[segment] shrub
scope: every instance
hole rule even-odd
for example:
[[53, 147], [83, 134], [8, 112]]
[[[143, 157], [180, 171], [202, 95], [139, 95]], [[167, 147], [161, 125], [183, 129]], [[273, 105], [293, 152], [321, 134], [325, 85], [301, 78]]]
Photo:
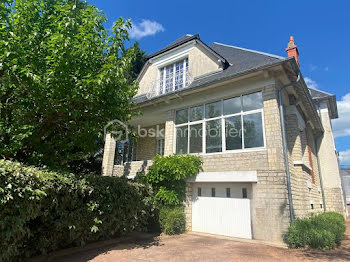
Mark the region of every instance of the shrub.
[[144, 185], [129, 182], [123, 178], [92, 176], [81, 176], [70, 174], [61, 174], [31, 167], [25, 167], [18, 163], [0, 160], [0, 261], [8, 261], [21, 260], [25, 257], [42, 254], [65, 247], [82, 245], [89, 242], [121, 235], [131, 231], [144, 229], [150, 212], [150, 205], [143, 200], [147, 199], [148, 191]]
[[309, 218], [300, 219], [296, 219], [290, 226], [288, 231], [286, 235], [286, 239], [290, 247], [295, 248], [308, 247], [312, 248], [327, 249], [332, 249], [341, 244], [345, 230], [345, 221], [343, 216], [337, 213], [331, 212], [321, 214], [317, 215], [313, 215]]
[[185, 228], [186, 222], [185, 215], [183, 207], [176, 207], [174, 208], [164, 207], [160, 209], [159, 218], [160, 223], [161, 227], [162, 230], [165, 234], [170, 235], [180, 234], [185, 232]]
[[202, 165], [202, 161], [200, 157], [192, 155], [174, 155], [170, 156], [157, 156], [153, 159], [153, 163], [144, 179], [149, 184], [155, 189], [155, 201], [160, 204], [158, 205], [175, 206], [181, 205], [185, 198], [186, 179], [195, 176], [201, 171]]
[[290, 247], [293, 248], [299, 248], [304, 247], [307, 245], [308, 239], [308, 231], [310, 227], [310, 220], [308, 219], [297, 219], [293, 221], [288, 230], [287, 237], [287, 241]]

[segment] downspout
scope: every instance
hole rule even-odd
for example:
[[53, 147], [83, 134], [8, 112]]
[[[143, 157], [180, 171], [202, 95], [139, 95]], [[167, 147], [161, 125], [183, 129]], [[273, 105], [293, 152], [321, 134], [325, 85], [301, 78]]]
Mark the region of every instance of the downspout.
[[[322, 194], [322, 198], [324, 210], [325, 213], [327, 211], [326, 207], [325, 196], [324, 192], [323, 179], [320, 164], [319, 153], [318, 155], [319, 146], [317, 142], [317, 138], [315, 136], [315, 139], [316, 155], [317, 159], [318, 169], [320, 181], [321, 190]], [[318, 101], [318, 110], [320, 119], [322, 124], [322, 117], [320, 109], [320, 104]]]
[[280, 87], [278, 91], [278, 102], [280, 110], [280, 118], [282, 130], [282, 135], [284, 154], [285, 166], [286, 170], [287, 184], [288, 195], [289, 205], [290, 217], [291, 223], [294, 219], [294, 212], [292, 195], [291, 186], [290, 172], [289, 168], [288, 151], [286, 134], [285, 127], [284, 114], [284, 110], [282, 100], [282, 90], [287, 87], [294, 85], [298, 83], [300, 79], [300, 74], [298, 74], [297, 80], [289, 83]]

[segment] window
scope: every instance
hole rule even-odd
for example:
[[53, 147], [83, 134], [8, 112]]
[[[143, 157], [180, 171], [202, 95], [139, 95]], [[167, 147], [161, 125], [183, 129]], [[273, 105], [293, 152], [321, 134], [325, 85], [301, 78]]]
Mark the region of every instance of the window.
[[243, 95], [206, 104], [183, 109], [176, 112], [175, 118], [176, 138], [176, 154], [195, 153], [213, 153], [256, 148], [265, 148], [265, 142], [263, 120], [263, 106], [262, 93], [258, 92], [251, 94]]
[[157, 144], [156, 153], [159, 155], [164, 155], [164, 146], [165, 142], [164, 138], [157, 138]]
[[159, 69], [159, 94], [162, 94], [174, 91], [188, 86], [189, 82], [188, 71], [188, 60], [187, 58]]
[[215, 188], [211, 188], [211, 196], [214, 197], [216, 196]]
[[176, 154], [184, 154], [188, 152], [188, 128], [187, 126], [183, 126], [176, 129]]
[[190, 138], [189, 136], [190, 146], [189, 144], [190, 149], [189, 152], [192, 153], [198, 153], [202, 152], [202, 124], [198, 124], [194, 125], [190, 125]]
[[242, 198], [247, 198], [247, 188], [242, 188]]
[[202, 196], [202, 192], [201, 187], [198, 187], [197, 190], [197, 194], [198, 196]]
[[226, 197], [228, 198], [232, 197], [231, 196], [230, 188], [226, 188]]

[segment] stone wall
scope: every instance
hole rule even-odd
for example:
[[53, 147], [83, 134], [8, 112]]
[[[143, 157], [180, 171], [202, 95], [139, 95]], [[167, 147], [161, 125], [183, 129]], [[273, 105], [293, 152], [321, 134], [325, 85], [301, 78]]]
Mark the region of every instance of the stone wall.
[[[312, 132], [312, 127], [308, 124], [303, 123], [301, 127], [300, 123], [301, 118], [294, 107], [294, 110], [287, 110], [286, 118], [288, 151], [289, 157], [289, 162], [294, 213], [295, 217], [305, 217], [312, 213], [319, 213], [324, 211], [322, 199], [322, 194], [317, 160], [315, 143], [314, 142], [314, 136]], [[311, 162], [310, 160], [309, 151], [307, 147], [310, 147], [311, 151]], [[311, 177], [313, 172], [314, 179]]]
[[143, 172], [147, 173], [149, 168], [152, 164], [152, 160], [147, 160], [143, 161], [137, 161], [127, 162], [123, 165], [114, 165], [113, 172], [113, 174], [111, 175], [121, 177], [123, 176], [129, 178], [134, 178], [138, 172]]
[[324, 189], [325, 194], [327, 211], [338, 212], [336, 213], [344, 214], [345, 208], [344, 202], [343, 199], [343, 193], [341, 188], [328, 188], [328, 187]]
[[253, 238], [267, 241], [278, 242], [283, 242], [283, 235], [288, 228], [290, 220], [289, 214], [288, 193], [286, 183], [286, 176], [285, 172], [263, 171], [258, 171], [258, 182], [253, 185], [252, 212], [252, 226]]

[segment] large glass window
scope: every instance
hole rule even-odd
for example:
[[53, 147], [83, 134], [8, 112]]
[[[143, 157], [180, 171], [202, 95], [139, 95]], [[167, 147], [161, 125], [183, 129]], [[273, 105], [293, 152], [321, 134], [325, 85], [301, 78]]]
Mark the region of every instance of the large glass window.
[[182, 60], [159, 69], [159, 94], [162, 94], [174, 91], [188, 86], [189, 82], [188, 69], [188, 60], [187, 58]]
[[206, 152], [208, 153], [217, 152], [221, 152], [222, 150], [222, 138], [221, 123], [221, 119], [216, 120], [207, 121], [206, 124]]
[[188, 126], [184, 126], [176, 128], [176, 154], [183, 154], [188, 153]]
[[221, 110], [222, 106], [221, 105], [221, 101], [217, 101], [219, 102], [209, 103], [211, 104], [206, 104], [205, 108], [205, 112], [206, 118], [212, 118], [220, 116], [222, 114]]
[[262, 113], [257, 113], [255, 114], [244, 115], [243, 117], [244, 127], [244, 142], [245, 148], [247, 148], [262, 147], [264, 143], [263, 142], [263, 134], [262, 117]]
[[226, 146], [226, 150], [229, 150], [242, 149], [242, 133], [241, 116], [233, 116], [231, 117], [225, 118], [225, 132]]
[[194, 125], [190, 125], [190, 143], [189, 148], [190, 146], [189, 152], [192, 153], [201, 153], [202, 151], [202, 139], [203, 135], [202, 128], [202, 123]]
[[198, 106], [190, 108], [190, 120], [191, 122], [201, 120], [203, 119], [203, 106]]
[[257, 92], [251, 94], [243, 95], [210, 103], [180, 110], [176, 112], [175, 120], [176, 136], [176, 153], [212, 153], [255, 148], [263, 148], [265, 145], [264, 138], [263, 115], [263, 101], [261, 92]]

